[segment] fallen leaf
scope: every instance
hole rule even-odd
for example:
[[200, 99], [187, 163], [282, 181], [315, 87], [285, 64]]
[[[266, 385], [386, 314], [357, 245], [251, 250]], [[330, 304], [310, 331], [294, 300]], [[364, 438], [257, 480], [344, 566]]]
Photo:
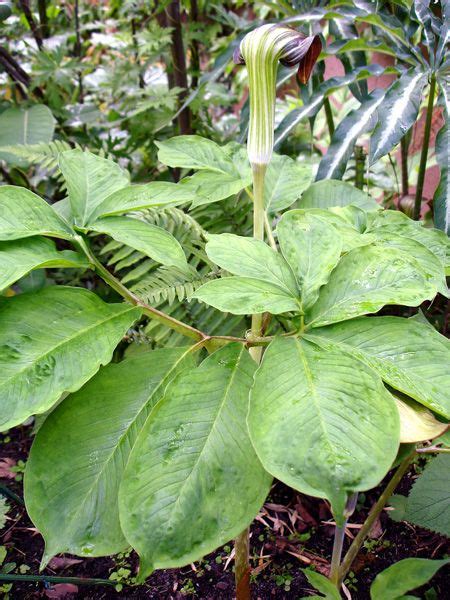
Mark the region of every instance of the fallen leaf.
[[11, 479], [15, 479], [15, 478], [17, 474], [16, 473], [11, 471], [11, 468], [15, 466], [16, 465], [16, 461], [10, 458], [5, 458], [0, 460], [0, 478]]
[[49, 568], [55, 570], [60, 570], [83, 562], [82, 560], [66, 557], [53, 557], [50, 561], [48, 565]]
[[62, 599], [74, 594], [78, 594], [78, 586], [72, 584], [65, 583], [57, 584], [44, 591], [47, 598], [58, 599]]
[[382, 536], [383, 532], [379, 516], [374, 523], [369, 533], [369, 538], [372, 539], [378, 539]]

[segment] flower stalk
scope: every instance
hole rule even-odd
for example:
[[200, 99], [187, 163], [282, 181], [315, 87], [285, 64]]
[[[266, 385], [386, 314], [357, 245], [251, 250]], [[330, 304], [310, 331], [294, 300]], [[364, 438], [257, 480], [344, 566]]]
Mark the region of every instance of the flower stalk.
[[[267, 24], [254, 30], [245, 36], [234, 56], [235, 63], [247, 65], [248, 74], [250, 113], [247, 151], [252, 170], [253, 186], [253, 238], [264, 241], [264, 233], [267, 220], [264, 199], [264, 185], [265, 175], [273, 153], [277, 70], [279, 61], [286, 66], [299, 65], [297, 78], [302, 83], [306, 83], [322, 47], [318, 36], [307, 37], [290, 27]], [[251, 597], [250, 588], [249, 537], [247, 529], [235, 539], [235, 575], [237, 600], [247, 600]], [[251, 322], [251, 336], [257, 338], [262, 335], [263, 323], [263, 314], [253, 314]], [[255, 362], [259, 363], [262, 356], [262, 347], [252, 346], [249, 351]], [[274, 239], [268, 236], [273, 248]]]

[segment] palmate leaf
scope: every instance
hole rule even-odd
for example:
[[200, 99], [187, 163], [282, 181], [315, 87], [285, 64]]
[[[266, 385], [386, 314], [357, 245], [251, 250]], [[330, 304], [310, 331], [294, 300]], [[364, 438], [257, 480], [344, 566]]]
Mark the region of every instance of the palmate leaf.
[[378, 118], [377, 109], [383, 100], [384, 94], [382, 90], [376, 89], [372, 93], [361, 105], [359, 108], [352, 111], [340, 122], [333, 135], [329, 146], [327, 152], [320, 162], [315, 181], [331, 179], [340, 179], [343, 175], [345, 171], [347, 163], [353, 152], [355, 143], [361, 134], [371, 131], [375, 126]]
[[422, 98], [423, 91], [428, 79], [428, 74], [417, 67], [406, 71], [387, 91], [382, 102], [378, 108], [378, 123], [371, 137], [369, 157], [369, 163], [372, 164], [389, 152], [396, 145], [415, 122], [418, 114]]
[[229, 344], [206, 359], [197, 369], [182, 373], [170, 384], [163, 398], [153, 409], [132, 450], [120, 488], [119, 497], [120, 521], [126, 538], [139, 554], [141, 561], [139, 576], [141, 581], [155, 569], [182, 566], [200, 558], [237, 535], [250, 523], [260, 508], [270, 488], [271, 479], [261, 466], [250, 442], [245, 424], [250, 386], [256, 365], [241, 344]]
[[354, 72], [347, 74], [343, 76], [330, 78], [320, 85], [316, 92], [311, 97], [308, 103], [301, 107], [290, 112], [281, 122], [275, 131], [274, 147], [278, 148], [281, 143], [298, 124], [304, 119], [315, 115], [321, 107], [324, 99], [340, 88], [359, 81], [366, 79], [371, 76], [380, 76], [385, 70], [378, 65], [369, 65], [357, 68]]
[[320, 287], [327, 282], [332, 271], [339, 261], [342, 249], [342, 243], [338, 232], [334, 227], [307, 211], [299, 210], [293, 210], [284, 214], [277, 226], [278, 238], [282, 254], [291, 267], [297, 280], [299, 290], [301, 290], [301, 303], [303, 311], [309, 308], [317, 299]]
[[57, 251], [53, 241], [45, 238], [36, 236], [30, 238], [5, 242], [0, 242], [0, 263], [1, 267], [0, 276], [0, 291], [7, 288], [19, 279], [34, 269], [41, 268], [80, 268], [84, 269], [89, 268], [89, 264], [84, 257], [77, 253], [69, 250], [61, 251]]
[[164, 229], [151, 224], [139, 219], [122, 216], [110, 216], [96, 220], [93, 224], [89, 225], [89, 229], [109, 235], [114, 239], [131, 247], [141, 252], [159, 262], [168, 266], [173, 265], [183, 269], [187, 268], [187, 263], [185, 254], [179, 242], [168, 232]]
[[372, 488], [376, 486], [391, 466], [399, 446], [399, 418], [394, 400], [375, 373], [341, 349], [322, 348], [303, 339], [278, 338], [269, 345], [256, 375], [251, 395], [248, 422], [251, 439], [263, 466], [273, 475], [291, 487], [310, 495], [329, 498], [336, 521], [342, 525], [344, 509], [348, 493]]
[[395, 248], [391, 248], [388, 255], [384, 248], [372, 245], [352, 250], [342, 258], [331, 275], [328, 284], [321, 289], [318, 300], [305, 317], [309, 326], [317, 327], [353, 318], [368, 313], [375, 313], [387, 304], [402, 304], [408, 306], [417, 306], [425, 300], [432, 300], [437, 292], [436, 287], [420, 269], [420, 265], [405, 253]]
[[448, 393], [450, 386], [450, 373], [448, 367], [450, 363], [450, 342], [427, 324], [421, 323], [414, 319], [407, 319], [395, 317], [364, 317], [326, 327], [314, 329], [312, 335], [314, 339], [322, 344], [330, 343], [332, 347], [339, 346], [342, 350], [350, 353], [376, 371], [385, 382], [446, 418], [450, 418], [450, 401]]
[[395, 563], [377, 575], [370, 588], [370, 594], [371, 600], [401, 600], [404, 594], [421, 586], [428, 582], [438, 570], [449, 563], [450, 559], [434, 560], [419, 558], [407, 558]]
[[0, 241], [13, 240], [38, 235], [46, 235], [66, 239], [70, 239], [74, 236], [74, 232], [71, 228], [52, 208], [47, 202], [32, 192], [22, 187], [6, 185], [0, 187]]
[[345, 182], [329, 179], [331, 180], [318, 181], [312, 184], [302, 195], [300, 204], [302, 208], [328, 208], [332, 207], [353, 205], [368, 211], [378, 210], [381, 207], [369, 195], [349, 184]]
[[103, 369], [79, 391], [65, 399], [46, 420], [33, 443], [25, 475], [25, 500], [29, 515], [44, 537], [46, 546], [42, 562], [43, 567], [57, 553], [65, 552], [85, 556], [101, 556], [120, 552], [128, 546], [119, 524], [118, 490], [129, 454], [152, 408], [161, 397], [167, 384], [181, 369], [194, 367], [193, 355], [188, 348], [157, 350], [131, 357], [118, 364], [111, 364]]
[[115, 348], [127, 330], [140, 315], [139, 309], [123, 304], [106, 304], [94, 294], [82, 288], [48, 287], [38, 292], [0, 299], [0, 432], [21, 423], [34, 414], [45, 412], [58, 400], [63, 393], [75, 391], [96, 373], [100, 366], [109, 362]]
[[71, 209], [76, 225], [82, 226], [89, 222], [92, 214], [102, 201], [114, 192], [129, 185], [129, 174], [121, 169], [118, 165], [109, 160], [79, 149], [75, 149], [60, 154], [59, 165], [66, 182]]

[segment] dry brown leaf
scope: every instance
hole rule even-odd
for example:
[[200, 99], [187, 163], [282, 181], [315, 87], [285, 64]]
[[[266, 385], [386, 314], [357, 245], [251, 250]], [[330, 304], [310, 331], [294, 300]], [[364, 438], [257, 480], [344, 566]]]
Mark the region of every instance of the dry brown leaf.
[[78, 586], [73, 584], [66, 583], [56, 584], [44, 591], [47, 598], [59, 599], [66, 598], [70, 596], [78, 593]]
[[10, 458], [5, 458], [0, 460], [0, 478], [11, 479], [15, 479], [16, 475], [17, 474], [10, 470], [10, 469], [16, 465], [16, 461]]
[[83, 562], [83, 560], [66, 557], [53, 557], [50, 561], [48, 565], [50, 569], [56, 570], [60, 570]]

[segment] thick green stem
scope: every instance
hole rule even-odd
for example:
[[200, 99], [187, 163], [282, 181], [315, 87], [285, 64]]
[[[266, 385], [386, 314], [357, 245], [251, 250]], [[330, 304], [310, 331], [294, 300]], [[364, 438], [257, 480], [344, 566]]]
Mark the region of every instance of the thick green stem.
[[416, 190], [414, 210], [414, 219], [419, 221], [421, 211], [422, 197], [426, 170], [432, 119], [433, 108], [436, 86], [436, 77], [434, 72], [431, 77], [429, 94], [423, 142]]
[[405, 134], [401, 140], [401, 156], [402, 178], [402, 196], [407, 196], [409, 193], [408, 167], [408, 159], [409, 139], [409, 135]]
[[[251, 596], [250, 589], [249, 539], [249, 530], [245, 529], [235, 540], [235, 572], [236, 594], [237, 600], [249, 600]], [[267, 165], [263, 164], [252, 164], [253, 188], [253, 237], [258, 240], [264, 240], [264, 232], [266, 215], [264, 204], [264, 181]], [[251, 324], [251, 335], [255, 337], [260, 337], [262, 332], [262, 326], [263, 314], [253, 314]], [[262, 355], [262, 347], [258, 346], [252, 346], [249, 351], [255, 362], [259, 363]]]
[[339, 587], [350, 569], [353, 562], [366, 538], [369, 534], [375, 522], [399, 483], [408, 469], [416, 451], [415, 449], [405, 458], [396, 471], [376, 503], [373, 507], [363, 525], [354, 539], [341, 564], [339, 571], [338, 585]]
[[104, 267], [91, 251], [85, 239], [80, 236], [78, 236], [76, 241], [87, 257], [97, 273], [107, 284], [121, 295], [126, 300], [130, 303], [141, 308], [144, 314], [174, 330], [183, 335], [199, 341], [208, 339], [207, 335], [200, 331], [148, 305], [127, 288]]
[[327, 124], [329, 132], [330, 137], [332, 137], [334, 133], [335, 129], [333, 115], [330, 101], [328, 97], [324, 97], [324, 106]]

